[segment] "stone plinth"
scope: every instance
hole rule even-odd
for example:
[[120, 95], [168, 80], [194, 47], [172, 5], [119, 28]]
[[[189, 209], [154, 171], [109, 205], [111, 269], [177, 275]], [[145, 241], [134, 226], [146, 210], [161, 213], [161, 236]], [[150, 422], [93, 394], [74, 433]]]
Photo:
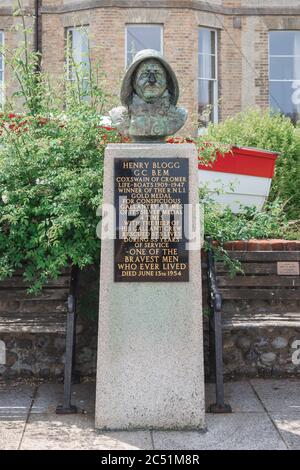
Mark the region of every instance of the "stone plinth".
[[[115, 282], [114, 240], [103, 240], [101, 246], [101, 268], [96, 408], [96, 427], [100, 429], [140, 429], [144, 428], [169, 429], [200, 429], [204, 427], [204, 388], [201, 285], [200, 246], [194, 251], [189, 251], [188, 259], [189, 279], [184, 282], [174, 282], [170, 281], [154, 282]], [[104, 203], [114, 204], [114, 177], [115, 159], [133, 160], [137, 159], [188, 159], [188, 202], [196, 206], [198, 199], [197, 172], [197, 154], [195, 146], [191, 144], [113, 144], [108, 146], [105, 154]]]

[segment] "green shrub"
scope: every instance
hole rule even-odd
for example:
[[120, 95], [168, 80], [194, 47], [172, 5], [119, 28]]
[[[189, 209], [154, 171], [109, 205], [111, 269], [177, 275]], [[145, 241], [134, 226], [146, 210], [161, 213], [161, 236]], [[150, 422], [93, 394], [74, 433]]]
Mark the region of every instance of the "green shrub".
[[[52, 79], [37, 72], [38, 54], [27, 51], [21, 46], [13, 55], [7, 54], [6, 66], [12, 66], [21, 87], [14, 97], [21, 104], [24, 111], [22, 115], [16, 115], [6, 112], [0, 115], [0, 278], [2, 279], [13, 274], [17, 268], [24, 268], [24, 278], [29, 282], [32, 291], [38, 291], [47, 280], [58, 276], [62, 268], [71, 262], [81, 268], [98, 261], [100, 249], [100, 241], [96, 235], [97, 218], [96, 211], [102, 200], [103, 166], [104, 149], [108, 142], [120, 141], [119, 135], [114, 131], [98, 125], [104, 108], [109, 99], [100, 86], [98, 78], [90, 74], [88, 86], [84, 86], [79, 70], [74, 81], [70, 81], [66, 75], [59, 81], [57, 90], [50, 85]], [[13, 102], [6, 105], [13, 107]]]
[[[203, 209], [204, 234], [209, 235], [211, 239], [218, 243], [213, 246], [216, 261], [224, 261], [233, 276], [239, 271], [242, 272], [241, 265], [238, 261], [231, 259], [228, 253], [224, 248], [225, 243], [231, 241], [238, 240], [284, 238], [285, 239], [299, 239], [299, 226], [288, 220], [288, 217], [284, 210], [283, 204], [278, 200], [273, 201], [266, 204], [261, 212], [252, 207], [241, 206], [238, 214], [232, 212], [230, 208], [225, 208], [212, 200], [203, 189], [200, 193], [200, 199]], [[207, 249], [208, 246], [206, 242], [203, 248]]]
[[[3, 146], [1, 150], [0, 165], [0, 278], [12, 274], [17, 267], [25, 267], [25, 278], [38, 288], [43, 282], [58, 275], [62, 267], [71, 262], [82, 268], [96, 261], [99, 256], [100, 241], [96, 238], [96, 227], [97, 223], [96, 210], [102, 199], [103, 161], [104, 149], [107, 142], [117, 140], [118, 136], [114, 132], [98, 128], [99, 116], [89, 108], [84, 106], [73, 112], [69, 112], [63, 127], [56, 120], [40, 125], [39, 118], [26, 119], [26, 132], [8, 132], [2, 139]], [[20, 118], [12, 120], [18, 125]], [[5, 122], [5, 117], [0, 121]]]
[[238, 214], [233, 213], [229, 208], [223, 208], [218, 204], [211, 201], [204, 203], [204, 232], [223, 245], [226, 242], [235, 240], [264, 239], [277, 238], [294, 239], [296, 234], [293, 226], [289, 221], [282, 205], [279, 201], [274, 201], [266, 204], [262, 211], [258, 211], [253, 207], [241, 206]]

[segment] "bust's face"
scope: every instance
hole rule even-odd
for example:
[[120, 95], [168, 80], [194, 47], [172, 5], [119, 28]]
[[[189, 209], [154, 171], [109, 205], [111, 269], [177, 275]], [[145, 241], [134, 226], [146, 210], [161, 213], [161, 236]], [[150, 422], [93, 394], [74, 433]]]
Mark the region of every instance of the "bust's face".
[[167, 79], [166, 72], [164, 68], [158, 60], [153, 59], [149, 59], [142, 62], [137, 68], [133, 85], [136, 92], [138, 96], [147, 102], [153, 102], [162, 96], [165, 91], [167, 87]]

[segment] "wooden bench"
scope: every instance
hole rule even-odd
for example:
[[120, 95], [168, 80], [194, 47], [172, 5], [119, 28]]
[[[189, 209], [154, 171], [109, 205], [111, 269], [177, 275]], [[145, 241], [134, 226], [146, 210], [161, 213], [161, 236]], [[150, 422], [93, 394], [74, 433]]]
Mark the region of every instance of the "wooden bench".
[[[300, 263], [300, 251], [275, 251], [247, 252], [231, 251], [230, 258], [241, 261], [244, 274], [238, 274], [234, 277], [230, 277], [224, 265], [218, 263], [216, 269], [217, 283], [224, 305], [229, 301], [235, 301], [240, 307], [236, 310], [224, 309], [222, 316], [222, 330], [231, 330], [245, 328], [270, 327], [300, 327], [300, 275], [278, 275], [278, 263], [285, 262]], [[266, 305], [255, 306], [255, 301], [260, 301]], [[286, 310], [282, 311], [282, 301]]]
[[222, 413], [231, 411], [230, 406], [224, 403], [223, 366], [222, 341], [222, 332], [253, 328], [282, 327], [300, 328], [300, 276], [296, 274], [278, 274], [278, 263], [294, 263], [295, 268], [300, 261], [300, 251], [230, 251], [229, 255], [234, 260], [238, 260], [241, 264], [243, 272], [231, 277], [228, 271], [228, 267], [223, 263], [214, 263], [213, 251], [209, 250], [207, 258], [207, 275], [209, 299], [213, 314], [210, 318], [210, 363], [215, 375], [216, 387], [216, 402], [209, 407], [209, 411]]
[[38, 295], [27, 295], [28, 284], [23, 280], [22, 272], [18, 271], [13, 277], [0, 282], [0, 333], [10, 333], [14, 334], [25, 333], [29, 333], [62, 334], [66, 336], [66, 352], [64, 368], [64, 401], [63, 405], [57, 407], [57, 413], [62, 414], [67, 414], [76, 412], [76, 408], [71, 404], [71, 390], [72, 376], [75, 341], [76, 317], [76, 301], [77, 269], [75, 267], [65, 270], [57, 280], [50, 281], [42, 290]]

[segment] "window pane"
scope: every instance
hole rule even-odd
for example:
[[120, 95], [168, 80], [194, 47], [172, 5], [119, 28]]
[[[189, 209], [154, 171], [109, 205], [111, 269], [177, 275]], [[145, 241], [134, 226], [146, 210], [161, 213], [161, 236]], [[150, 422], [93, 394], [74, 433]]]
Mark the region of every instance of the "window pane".
[[199, 122], [203, 125], [207, 125], [208, 121], [214, 121], [214, 113], [215, 109], [214, 109], [216, 101], [215, 92], [215, 85], [214, 81], [208, 80], [198, 80], [198, 108]]
[[217, 118], [217, 103], [218, 99], [217, 92], [218, 88], [217, 81], [216, 42], [217, 37], [216, 32], [207, 28], [200, 28], [198, 36], [198, 109], [199, 123], [203, 126], [207, 126], [209, 121], [216, 122]]
[[198, 50], [200, 53], [215, 54], [215, 31], [212, 31], [208, 29], [199, 29], [198, 44]]
[[82, 82], [82, 92], [83, 96], [82, 97], [85, 102], [89, 101], [90, 96], [89, 81], [87, 79], [83, 79]]
[[[0, 48], [0, 109], [2, 109], [2, 107], [4, 103], [4, 74], [3, 70], [4, 64], [3, 57], [1, 53], [1, 49]], [[2, 31], [0, 31], [0, 47], [1, 48], [3, 47], [4, 43], [4, 35]]]
[[73, 28], [68, 31], [68, 46], [70, 54], [69, 64], [68, 66], [69, 72], [69, 76], [71, 80], [75, 79], [75, 72], [76, 72], [85, 77], [87, 77], [89, 73], [89, 50], [88, 32], [87, 28], [80, 27], [82, 28]]
[[127, 66], [131, 62], [135, 54], [140, 51], [144, 49], [153, 49], [161, 52], [161, 26], [150, 26], [146, 25], [142, 26], [140, 24], [136, 26], [127, 26], [127, 52], [126, 50]]
[[[275, 31], [270, 33], [269, 37], [270, 49], [270, 71], [269, 98], [270, 106], [274, 109], [281, 112], [292, 119], [293, 123], [299, 119], [300, 101], [300, 31]], [[283, 80], [273, 82], [272, 80]], [[273, 57], [277, 55], [282, 57]]]
[[300, 55], [300, 31], [274, 31], [269, 33], [269, 39], [270, 55]]
[[89, 55], [89, 47], [88, 32], [85, 30], [81, 32], [81, 48], [82, 60], [86, 62], [88, 61]]
[[293, 82], [270, 82], [270, 107], [276, 110], [281, 112], [292, 119], [295, 123], [300, 117], [300, 81], [295, 81]]
[[278, 79], [285, 80], [289, 80], [300, 79], [300, 56], [298, 57], [270, 57], [270, 79], [273, 80]]
[[199, 78], [215, 78], [215, 56], [198, 54], [198, 63], [199, 69], [198, 74], [199, 72]]
[[2, 31], [0, 31], [0, 70], [3, 70], [3, 57], [1, 53], [1, 51], [3, 47], [4, 43], [3, 38], [4, 40], [4, 36]]
[[88, 61], [88, 38], [87, 31], [83, 29], [75, 29], [74, 31], [73, 29], [72, 40], [72, 45], [73, 59], [76, 64], [86, 64]]

